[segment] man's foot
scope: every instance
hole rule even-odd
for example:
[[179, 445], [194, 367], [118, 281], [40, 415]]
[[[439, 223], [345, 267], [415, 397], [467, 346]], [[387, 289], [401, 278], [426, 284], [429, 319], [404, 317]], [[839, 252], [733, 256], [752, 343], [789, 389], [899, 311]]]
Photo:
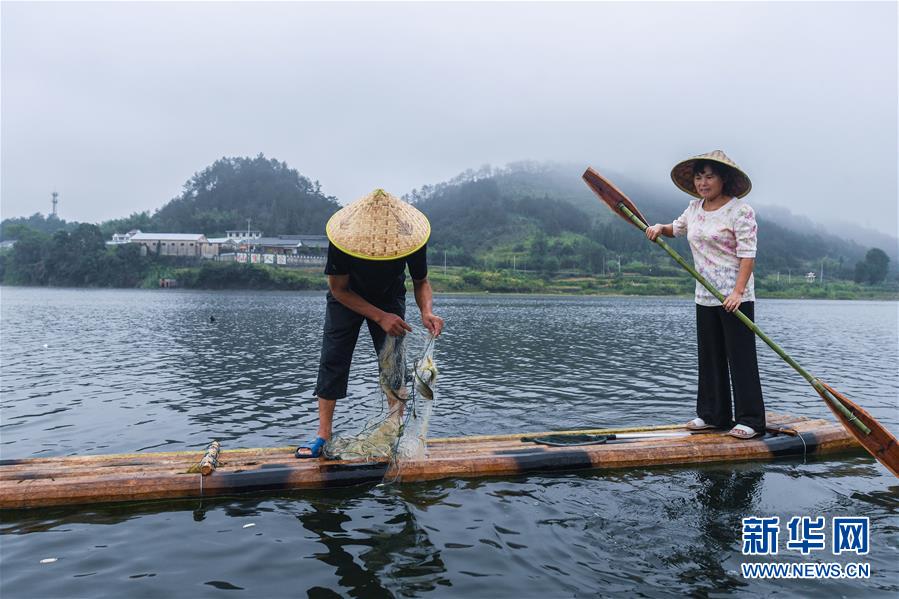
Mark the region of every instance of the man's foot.
[[320, 436], [319, 436], [298, 447], [295, 451], [295, 457], [302, 459], [312, 459], [321, 457], [324, 447], [328, 441]]

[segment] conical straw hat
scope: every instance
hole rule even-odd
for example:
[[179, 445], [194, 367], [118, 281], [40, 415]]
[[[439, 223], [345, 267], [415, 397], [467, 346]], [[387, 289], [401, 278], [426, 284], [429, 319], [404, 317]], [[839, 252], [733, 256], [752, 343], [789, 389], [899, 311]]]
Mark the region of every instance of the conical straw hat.
[[381, 189], [376, 189], [371, 193], [337, 211], [329, 220], [326, 226], [326, 233], [330, 241], [339, 249], [348, 254], [359, 258], [371, 260], [388, 260], [402, 258], [413, 253], [426, 244], [430, 234], [430, 225], [424, 214], [414, 207]]
[[677, 164], [671, 171], [671, 177], [676, 186], [685, 192], [697, 198], [702, 197], [696, 192], [693, 181], [693, 165], [698, 160], [706, 160], [716, 162], [727, 166], [732, 171], [731, 184], [731, 191], [736, 197], [741, 198], [745, 196], [750, 192], [752, 185], [748, 176], [721, 150], [716, 150], [712, 152], [692, 157]]

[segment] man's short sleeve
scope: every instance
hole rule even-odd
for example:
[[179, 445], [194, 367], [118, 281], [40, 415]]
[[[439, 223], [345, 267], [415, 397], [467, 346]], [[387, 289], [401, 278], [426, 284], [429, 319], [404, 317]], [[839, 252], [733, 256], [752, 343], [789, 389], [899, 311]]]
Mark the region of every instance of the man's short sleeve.
[[406, 262], [408, 266], [410, 275], [413, 280], [422, 280], [426, 278], [428, 274], [427, 257], [427, 243], [424, 246], [406, 258]]
[[348, 255], [329, 242], [327, 259], [324, 273], [327, 275], [345, 275], [349, 274], [349, 255]]

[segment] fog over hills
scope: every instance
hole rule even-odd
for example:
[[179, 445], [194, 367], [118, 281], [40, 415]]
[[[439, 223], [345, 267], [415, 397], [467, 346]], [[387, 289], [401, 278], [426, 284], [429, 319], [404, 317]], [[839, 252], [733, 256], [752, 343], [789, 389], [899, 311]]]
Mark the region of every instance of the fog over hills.
[[[552, 162], [523, 161], [496, 168], [488, 165], [465, 171], [449, 181], [429, 187], [432, 189], [478, 179], [493, 178], [505, 193], [530, 197], [549, 197], [571, 203], [591, 216], [606, 220], [613, 216], [586, 186], [581, 177], [587, 166], [591, 166], [615, 183], [641, 210], [650, 220], [669, 222], [683, 210], [690, 198], [672, 185], [668, 188], [650, 184], [613, 170], [605, 169], [598, 165]], [[804, 234], [828, 235], [856, 243], [867, 248], [880, 247], [893, 259], [899, 258], [899, 238], [853, 223], [818, 221], [808, 216], [794, 213], [787, 207], [767, 203], [755, 204], [751, 195], [746, 197], [762, 220], [772, 222], [788, 230]]]
[[[466, 248], [466, 252], [476, 255], [497, 250], [508, 251], [511, 244], [521, 247], [533, 242], [531, 235], [540, 233], [552, 236], [568, 231], [602, 245], [609, 251], [652, 255], [651, 245], [641, 243], [639, 235], [616, 217], [589, 189], [581, 177], [587, 165], [565, 163], [517, 162], [498, 168], [487, 166], [467, 170], [448, 181], [414, 190], [406, 197], [420, 206], [432, 220], [434, 231], [432, 242], [435, 248]], [[859, 227], [828, 226], [779, 206], [753, 204], [759, 224], [759, 269], [772, 272], [806, 268], [814, 271], [824, 258], [848, 277], [848, 270], [874, 246], [883, 249], [891, 259], [890, 269], [895, 271], [899, 258], [899, 241], [894, 237]], [[651, 222], [670, 222], [682, 212], [690, 198], [674, 187], [648, 183], [596, 165], [592, 165], [629, 196]], [[680, 239], [674, 242], [684, 252], [688, 250]], [[565, 214], [567, 204], [573, 214]]]
[[768, 219], [773, 220], [785, 228], [797, 232], [827, 234], [851, 241], [865, 247], [877, 247], [883, 250], [894, 261], [899, 260], [899, 238], [880, 232], [870, 228], [847, 222], [816, 222], [807, 216], [794, 214], [788, 208], [774, 205], [760, 205], [756, 206], [758, 213]]
[[[446, 253], [463, 266], [499, 256], [557, 256], [561, 267], [579, 268], [585, 264], [592, 269], [610, 259], [625, 256], [653, 261], [662, 260], [638, 232], [616, 217], [581, 180], [586, 164], [526, 161], [499, 167], [484, 166], [467, 170], [449, 180], [413, 190], [404, 196], [422, 209], [432, 222], [431, 248]], [[259, 155], [254, 158], [222, 158], [186, 181], [182, 194], [157, 208], [100, 224], [104, 235], [136, 229], [160, 232], [199, 232], [211, 236], [222, 235], [226, 229], [245, 227], [248, 219], [267, 234], [323, 233], [324, 223], [339, 206], [335, 198], [323, 195], [319, 184], [281, 161]], [[856, 263], [873, 247], [881, 248], [890, 258], [890, 269], [895, 271], [899, 261], [899, 241], [894, 237], [855, 226], [822, 224], [779, 205], [754, 205], [759, 223], [759, 272], [815, 270], [826, 260], [830, 271], [849, 279]], [[593, 164], [629, 196], [651, 222], [670, 222], [681, 213], [691, 198], [670, 184], [651, 183]], [[3, 221], [0, 237], [6, 237], [9, 226], [24, 225], [52, 234], [56, 228], [73, 228], [77, 223], [33, 217]], [[684, 239], [673, 241], [680, 252], [689, 252]]]

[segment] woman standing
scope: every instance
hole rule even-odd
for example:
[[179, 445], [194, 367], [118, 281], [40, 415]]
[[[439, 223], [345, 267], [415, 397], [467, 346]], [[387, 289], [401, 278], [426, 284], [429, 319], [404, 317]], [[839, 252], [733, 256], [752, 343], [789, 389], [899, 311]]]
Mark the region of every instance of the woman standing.
[[[695, 197], [680, 217], [670, 224], [656, 224], [646, 229], [647, 238], [654, 241], [660, 234], [669, 237], [686, 235], [693, 254], [695, 269], [726, 297], [721, 303], [697, 281], [695, 290], [699, 376], [696, 417], [686, 425], [691, 430], [732, 427], [729, 434], [740, 439], [749, 439], [765, 433], [765, 413], [758, 371], [754, 333], [731, 313], [737, 309], [754, 321], [754, 286], [753, 271], [756, 253], [757, 226], [753, 209], [742, 199], [752, 189], [749, 177], [721, 151], [717, 150], [678, 163], [670, 174], [678, 188]], [[733, 384], [733, 410], [731, 403], [731, 380]]]

